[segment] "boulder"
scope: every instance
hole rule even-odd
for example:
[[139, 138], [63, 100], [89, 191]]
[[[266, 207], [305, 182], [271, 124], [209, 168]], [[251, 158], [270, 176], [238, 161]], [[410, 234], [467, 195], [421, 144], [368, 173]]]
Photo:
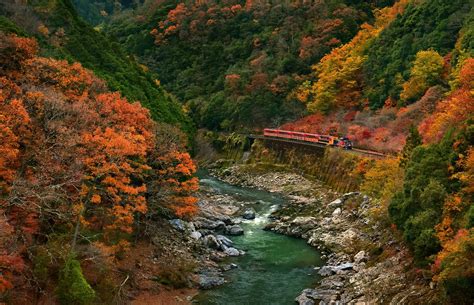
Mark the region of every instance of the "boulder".
[[329, 208], [337, 208], [342, 206], [343, 204], [343, 200], [339, 198], [337, 199], [336, 199], [330, 203], [328, 205]]
[[329, 276], [333, 274], [334, 272], [332, 267], [330, 266], [324, 266], [319, 269], [318, 274], [322, 276]]
[[314, 305], [315, 303], [314, 301], [308, 298], [305, 294], [301, 294], [294, 300], [300, 305]]
[[357, 196], [361, 193], [357, 192], [351, 192], [344, 194], [342, 197], [343, 200], [345, 200], [351, 197]]
[[221, 244], [214, 235], [208, 235], [204, 237], [204, 244], [208, 247], [216, 250], [221, 248]]
[[196, 240], [199, 240], [202, 236], [202, 234], [201, 233], [197, 231], [194, 231], [190, 233], [190, 237]]
[[250, 208], [245, 210], [242, 216], [245, 219], [250, 220], [255, 219], [256, 214], [254, 209]]
[[295, 300], [299, 305], [313, 305], [315, 304], [314, 300], [311, 299], [307, 296], [310, 295], [312, 293], [313, 289], [304, 289], [302, 292]]
[[201, 217], [196, 217], [194, 222], [194, 226], [199, 229], [203, 229], [216, 230], [223, 229], [225, 228], [225, 224], [223, 221], [219, 220], [216, 221]]
[[366, 260], [366, 255], [365, 251], [359, 251], [354, 257], [354, 261], [357, 265], [358, 264]]
[[221, 285], [225, 283], [225, 279], [219, 274], [214, 272], [207, 272], [199, 275], [199, 285], [201, 289], [210, 289]]
[[235, 236], [239, 235], [243, 235], [244, 233], [244, 231], [241, 226], [237, 225], [233, 225], [231, 226], [227, 226], [225, 230], [226, 234]]
[[334, 271], [343, 270], [351, 270], [353, 269], [353, 265], [355, 264], [351, 263], [345, 263], [334, 267], [333, 268]]
[[216, 235], [216, 239], [217, 239], [219, 243], [227, 247], [231, 247], [233, 244], [232, 240], [231, 240], [228, 238], [222, 235]]
[[230, 256], [239, 256], [240, 254], [239, 250], [235, 249], [237, 248], [230, 247], [226, 249], [225, 249], [224, 253]]
[[169, 224], [170, 223], [172, 227], [181, 232], [184, 232], [186, 230], [187, 226], [186, 222], [180, 219], [171, 219], [173, 220], [169, 220]]
[[333, 217], [338, 216], [342, 213], [342, 212], [341, 208], [337, 208], [333, 211], [332, 215]]
[[299, 216], [294, 219], [293, 219], [291, 223], [294, 225], [295, 225], [306, 231], [307, 230], [313, 229], [317, 225], [317, 221], [315, 217], [307, 217]]

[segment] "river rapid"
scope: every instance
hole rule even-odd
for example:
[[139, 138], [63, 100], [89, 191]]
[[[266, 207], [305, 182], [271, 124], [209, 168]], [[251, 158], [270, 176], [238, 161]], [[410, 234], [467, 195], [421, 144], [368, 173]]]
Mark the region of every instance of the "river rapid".
[[245, 255], [234, 258], [228, 258], [227, 263], [235, 263], [239, 267], [226, 273], [227, 283], [219, 287], [202, 292], [195, 298], [193, 303], [204, 305], [265, 305], [294, 304], [295, 297], [305, 288], [314, 286], [319, 277], [313, 267], [323, 265], [319, 254], [316, 249], [306, 244], [305, 240], [297, 239], [263, 230], [264, 226], [268, 223], [270, 214], [281, 205], [285, 203], [285, 198], [278, 194], [230, 185], [205, 174], [201, 174], [201, 186], [219, 194], [229, 195], [241, 202], [256, 202], [250, 206], [256, 210], [256, 218], [252, 220], [243, 220], [241, 225], [245, 232], [244, 235], [230, 237], [237, 248], [246, 251]]

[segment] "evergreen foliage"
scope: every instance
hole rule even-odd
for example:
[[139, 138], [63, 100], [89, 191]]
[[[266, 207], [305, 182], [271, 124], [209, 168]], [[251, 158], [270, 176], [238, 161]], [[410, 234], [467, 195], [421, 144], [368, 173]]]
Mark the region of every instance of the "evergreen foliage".
[[401, 156], [400, 165], [404, 167], [410, 158], [412, 153], [415, 148], [422, 144], [422, 138], [418, 131], [417, 127], [416, 127], [412, 125], [409, 131], [409, 135], [407, 136], [405, 145], [401, 153]]
[[[366, 84], [365, 94], [369, 99], [371, 108], [381, 108], [388, 97], [397, 99], [402, 89], [399, 78], [408, 79], [411, 65], [418, 51], [431, 48], [443, 56], [453, 49], [464, 20], [469, 16], [472, 8], [472, 1], [456, 0], [451, 1], [437, 0], [424, 0], [420, 2], [415, 1], [407, 8], [405, 12], [377, 37], [367, 50], [368, 58], [364, 65], [364, 72]], [[471, 44], [469, 40], [464, 40], [464, 44]]]
[[139, 56], [153, 71], [157, 72], [164, 87], [183, 101], [197, 125], [217, 130], [239, 129], [253, 127], [274, 126], [301, 115], [304, 111], [304, 106], [289, 95], [297, 85], [301, 76], [309, 73], [311, 64], [318, 60], [334, 47], [352, 38], [361, 23], [372, 19], [372, 9], [394, 1], [325, 1], [301, 4], [280, 3], [271, 5], [255, 4], [251, 5], [243, 1], [209, 2], [194, 5], [191, 1], [185, 2], [166, 0], [157, 5], [148, 4], [135, 11], [133, 16], [142, 20], [136, 23], [128, 14], [116, 18], [104, 28], [125, 45], [129, 51]]
[[79, 261], [72, 256], [70, 256], [66, 259], [64, 267], [61, 271], [58, 287], [58, 297], [61, 304], [70, 305], [86, 305], [93, 304], [95, 297], [95, 292], [84, 277]]
[[[42, 47], [42, 55], [62, 59], [66, 59], [71, 62], [78, 61], [85, 67], [94, 71], [96, 75], [105, 80], [111, 90], [118, 91], [130, 101], [139, 101], [149, 110], [154, 120], [160, 121], [180, 126], [188, 132], [192, 132], [192, 124], [182, 110], [180, 105], [173, 96], [167, 93], [155, 82], [156, 76], [150, 73], [123, 50], [122, 46], [94, 28], [78, 16], [70, 0], [44, 1], [35, 1], [29, 2], [29, 6], [24, 8], [25, 11], [34, 11], [23, 18], [37, 18], [44, 23], [49, 33], [45, 35], [31, 29], [29, 34], [37, 37]], [[3, 16], [0, 20], [0, 26], [8, 30], [4, 32], [19, 32], [22, 24], [16, 25]], [[3, 12], [7, 16], [12, 13], [6, 7]]]

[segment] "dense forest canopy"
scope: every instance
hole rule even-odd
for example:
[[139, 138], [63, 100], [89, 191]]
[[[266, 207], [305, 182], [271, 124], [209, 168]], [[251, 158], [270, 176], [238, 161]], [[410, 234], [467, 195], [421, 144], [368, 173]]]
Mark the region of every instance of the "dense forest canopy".
[[148, 72], [131, 56], [126, 53], [121, 45], [96, 30], [77, 15], [75, 9], [69, 0], [52, 1], [30, 1], [28, 5], [9, 1], [0, 4], [0, 11], [3, 16], [0, 23], [0, 29], [9, 32], [36, 37], [41, 45], [41, 53], [45, 56], [68, 60], [69, 62], [78, 61], [85, 67], [92, 70], [100, 77], [106, 80], [110, 89], [119, 91], [130, 100], [139, 101], [150, 110], [154, 119], [173, 124], [178, 124], [188, 131], [192, 129], [190, 124], [176, 100], [156, 83], [156, 76]]
[[149, 68], [156, 73], [165, 88], [176, 95], [185, 105], [197, 125], [217, 130], [241, 129], [274, 125], [298, 116], [304, 113], [304, 108], [290, 93], [310, 70], [310, 65], [318, 60], [333, 48], [351, 39], [361, 23], [373, 20], [372, 9], [391, 4], [387, 1], [336, 1], [314, 2], [294, 1], [271, 3], [260, 1], [190, 1], [181, 3], [177, 1], [162, 1], [159, 5], [153, 2], [147, 3], [137, 10], [112, 19], [105, 27], [105, 31], [116, 37]]
[[[409, 247], [414, 262], [409, 264], [424, 282], [434, 284], [429, 291], [445, 304], [473, 304], [474, 278], [474, 15], [473, 1], [458, 0], [322, 0], [318, 1], [220, 0], [91, 0], [12, 0], [0, 2], [0, 229], [0, 302], [23, 304], [49, 297], [61, 304], [112, 304], [125, 284], [122, 270], [152, 270], [151, 281], [183, 287], [189, 284], [187, 276], [196, 270], [181, 257], [160, 257], [174, 242], [168, 219], [191, 219], [199, 212], [197, 167], [188, 151], [190, 142], [200, 142], [213, 154], [229, 146], [248, 147], [244, 136], [229, 133], [257, 132], [265, 127], [349, 137], [356, 147], [386, 153], [381, 160], [367, 159], [349, 151], [350, 175], [363, 193], [372, 197], [366, 221], [374, 222]], [[195, 248], [178, 253], [192, 258]]]

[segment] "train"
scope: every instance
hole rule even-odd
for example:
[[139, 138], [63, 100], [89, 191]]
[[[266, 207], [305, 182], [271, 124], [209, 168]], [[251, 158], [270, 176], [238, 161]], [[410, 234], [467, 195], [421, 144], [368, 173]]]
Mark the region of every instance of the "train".
[[328, 135], [324, 135], [307, 133], [290, 131], [285, 130], [273, 129], [266, 128], [264, 131], [264, 137], [281, 138], [290, 139], [299, 141], [317, 143], [329, 146], [333, 146], [348, 150], [352, 150], [353, 144], [347, 137], [340, 137]]

